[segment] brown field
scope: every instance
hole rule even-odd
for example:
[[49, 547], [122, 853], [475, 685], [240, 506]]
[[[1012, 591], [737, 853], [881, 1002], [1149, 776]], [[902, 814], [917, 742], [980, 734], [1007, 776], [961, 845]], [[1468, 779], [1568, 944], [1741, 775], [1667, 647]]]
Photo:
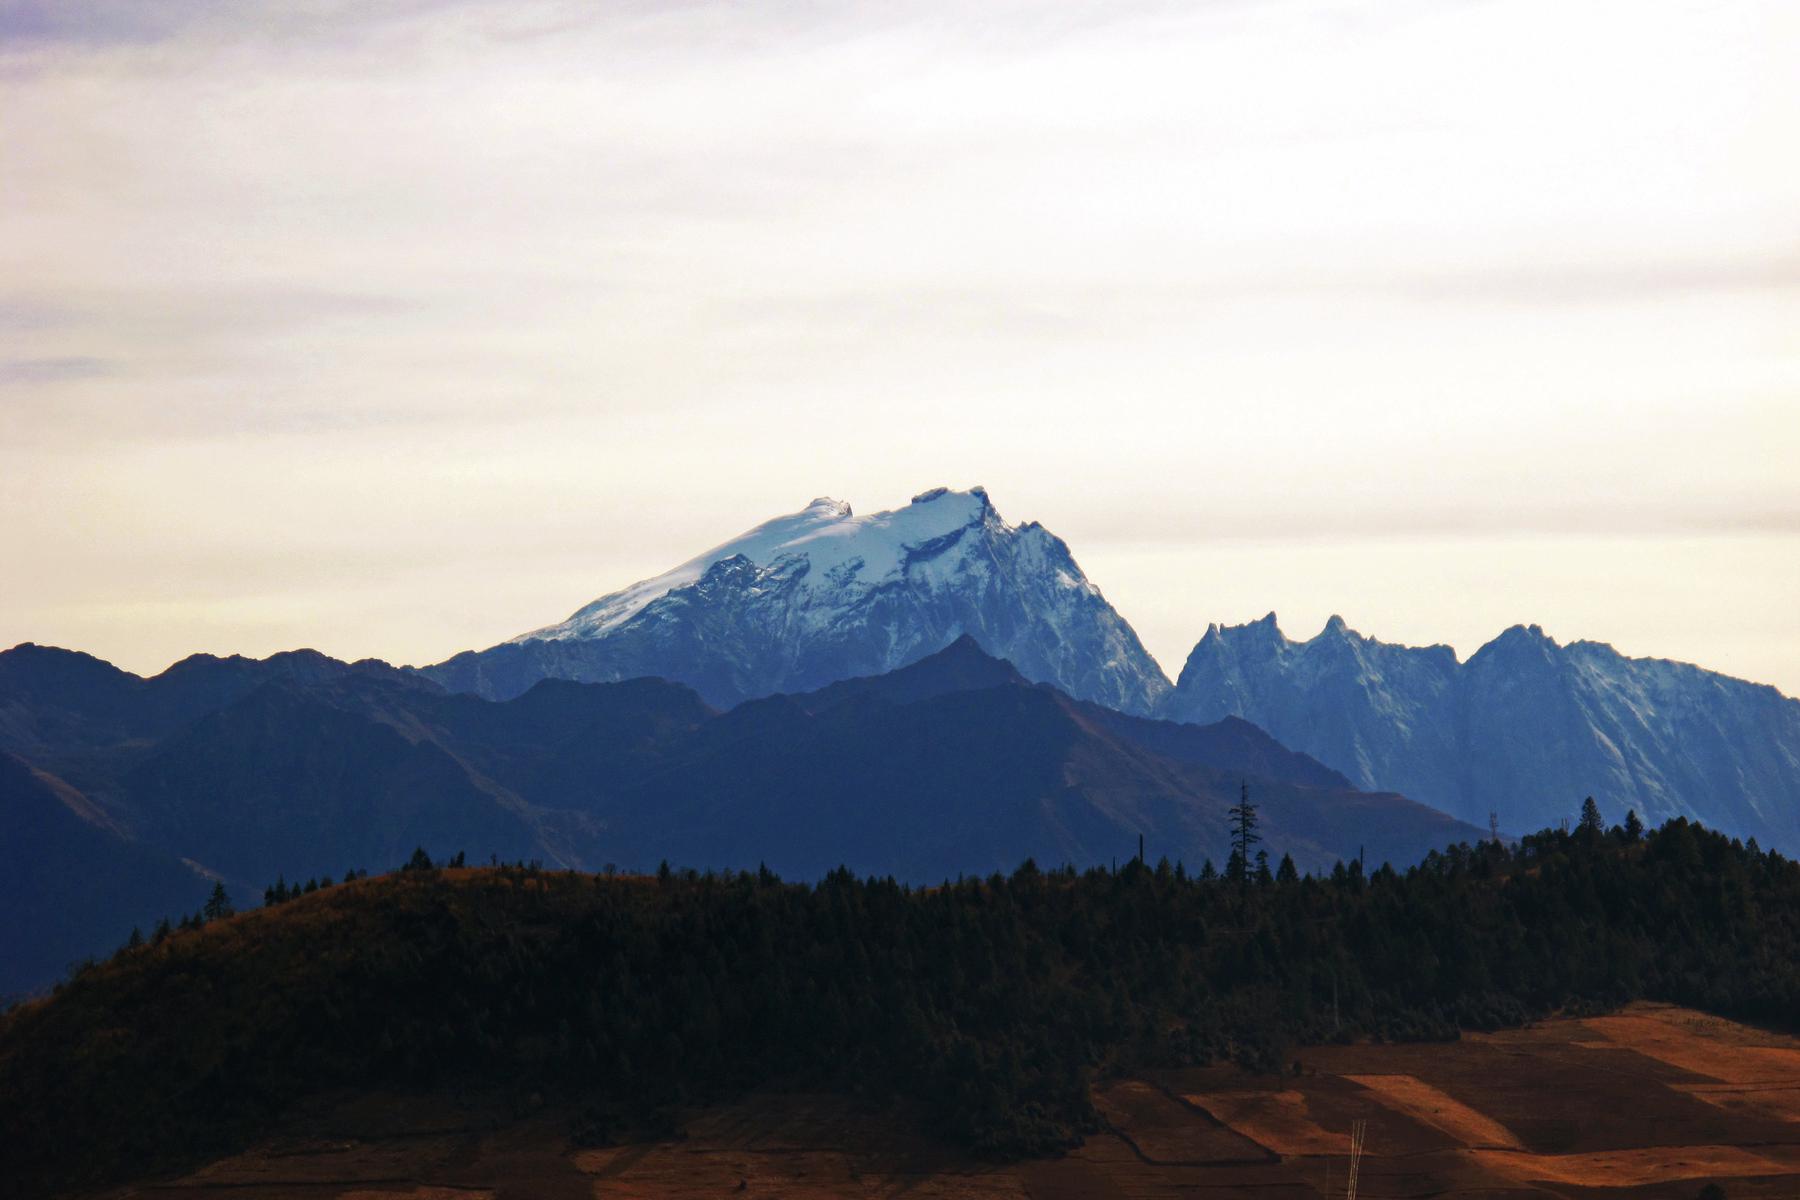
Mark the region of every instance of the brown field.
[[977, 1162], [831, 1096], [760, 1096], [688, 1116], [682, 1138], [600, 1149], [571, 1146], [569, 1114], [546, 1110], [520, 1120], [433, 1100], [368, 1097], [296, 1116], [276, 1139], [183, 1177], [115, 1190], [108, 1197], [166, 1197], [176, 1200], [523, 1200], [527, 1198], [874, 1197], [1070, 1200], [1086, 1197], [1297, 1200], [1343, 1195], [1348, 1130], [1359, 1119], [1369, 1130], [1358, 1195], [1369, 1200], [1528, 1200], [1693, 1200], [1704, 1182], [1719, 1181], [1731, 1200], [1794, 1200], [1800, 1189], [1800, 1043], [1684, 1010], [1641, 1004], [1609, 1018], [1561, 1020], [1448, 1044], [1332, 1046], [1299, 1051], [1299, 1073], [1258, 1078], [1227, 1067], [1162, 1072], [1103, 1083], [1094, 1098], [1106, 1128], [1066, 1157], [1013, 1164]]
[[1522, 1151], [1526, 1148], [1504, 1126], [1412, 1075], [1349, 1075], [1345, 1077], [1369, 1090], [1379, 1102], [1448, 1134], [1464, 1146], [1472, 1148], [1493, 1148]]
[[1783, 1176], [1796, 1166], [1790, 1153], [1787, 1164], [1740, 1147], [1722, 1146], [1655, 1147], [1563, 1156], [1544, 1156], [1508, 1151], [1474, 1151], [1474, 1157], [1485, 1165], [1521, 1181], [1552, 1181], [1594, 1187], [1618, 1188], [1679, 1179], [1718, 1180], [1750, 1176]]
[[1324, 1129], [1313, 1116], [1306, 1093], [1298, 1090], [1242, 1090], [1187, 1094], [1184, 1099], [1230, 1129], [1280, 1157], [1335, 1155], [1347, 1153], [1350, 1139], [1346, 1131]]

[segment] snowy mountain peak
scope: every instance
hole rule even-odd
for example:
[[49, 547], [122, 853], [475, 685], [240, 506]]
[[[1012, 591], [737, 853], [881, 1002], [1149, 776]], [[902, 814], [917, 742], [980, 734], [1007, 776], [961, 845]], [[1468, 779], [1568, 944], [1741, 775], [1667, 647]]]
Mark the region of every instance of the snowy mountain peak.
[[765, 522], [662, 574], [601, 597], [560, 622], [426, 670], [448, 686], [502, 697], [547, 676], [602, 680], [650, 674], [691, 683], [716, 705], [780, 691], [810, 690], [843, 678], [892, 670], [971, 634], [1033, 681], [1051, 682], [1071, 694], [1129, 711], [1148, 712], [1170, 685], [1132, 631], [1082, 572], [1061, 540], [1034, 523], [1013, 527], [999, 515], [984, 487], [960, 491], [939, 487], [919, 493], [904, 507], [861, 516], [833, 497], [818, 497], [804, 509]]
[[827, 496], [816, 498], [800, 512], [772, 519], [671, 570], [589, 603], [561, 622], [512, 638], [513, 642], [599, 637], [622, 626], [664, 595], [699, 582], [715, 564], [739, 557], [760, 568], [772, 568], [787, 559], [804, 557], [809, 591], [836, 590], [852, 585], [870, 587], [894, 578], [914, 551], [963, 528], [979, 523], [993, 512], [984, 490], [977, 488], [965, 493], [940, 488], [918, 495], [907, 508], [857, 518], [850, 504]]

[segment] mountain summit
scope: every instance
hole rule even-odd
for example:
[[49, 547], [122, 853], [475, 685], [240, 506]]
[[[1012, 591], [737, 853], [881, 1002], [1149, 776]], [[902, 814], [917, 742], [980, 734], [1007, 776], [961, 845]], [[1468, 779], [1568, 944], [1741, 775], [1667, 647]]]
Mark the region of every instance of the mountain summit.
[[1012, 526], [999, 516], [983, 487], [959, 491], [939, 487], [919, 494], [906, 507], [859, 517], [846, 502], [820, 497], [798, 512], [772, 519], [666, 572], [595, 600], [558, 623], [423, 670], [448, 688], [503, 699], [519, 694], [544, 677], [606, 682], [650, 674], [688, 684], [720, 708], [776, 692], [808, 691], [842, 679], [884, 673], [933, 653], [967, 633], [1034, 682], [1048, 682], [1076, 697], [1130, 712], [1150, 712], [1170, 686], [1129, 626], [1086, 578], [1062, 541], [1035, 522]]
[[1654, 825], [1677, 815], [1790, 851], [1800, 846], [1800, 703], [1771, 688], [1666, 660], [1625, 657], [1606, 644], [1588, 641], [1559, 644], [1536, 625], [1513, 625], [1461, 663], [1449, 646], [1409, 647], [1362, 636], [1335, 616], [1312, 640], [1289, 640], [1271, 615], [1237, 627], [1211, 626], [1192, 652], [1160, 715], [1201, 724], [1236, 715], [1257, 724], [1287, 745], [1342, 771], [1359, 789], [1392, 789], [1478, 825], [1493, 811], [1508, 830], [1533, 829], [1570, 817], [1585, 795], [1593, 795], [1608, 822], [1620, 821], [1629, 808]]

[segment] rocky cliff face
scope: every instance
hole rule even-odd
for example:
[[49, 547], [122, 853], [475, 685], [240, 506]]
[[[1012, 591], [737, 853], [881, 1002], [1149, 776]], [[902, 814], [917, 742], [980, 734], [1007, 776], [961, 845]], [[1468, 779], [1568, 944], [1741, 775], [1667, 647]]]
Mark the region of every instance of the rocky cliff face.
[[1388, 644], [1358, 635], [1336, 617], [1311, 641], [1290, 641], [1271, 615], [1246, 626], [1207, 629], [1162, 707], [1164, 717], [1201, 723], [1237, 714], [1344, 773], [1362, 789], [1394, 789], [1471, 822], [1485, 824], [1491, 810], [1510, 831], [1541, 827], [1572, 816], [1591, 793], [1609, 822], [1619, 821], [1630, 808], [1652, 825], [1679, 814], [1789, 852], [1800, 849], [1800, 703], [1769, 688], [1666, 660], [1628, 658], [1600, 643], [1558, 644], [1535, 626], [1511, 628], [1462, 663], [1447, 646], [1417, 648]]
[[848, 504], [822, 497], [797, 514], [774, 519], [666, 573], [594, 601], [560, 623], [423, 670], [426, 675], [454, 690], [506, 699], [546, 676], [605, 682], [650, 674], [686, 683], [720, 708], [770, 693], [808, 691], [840, 679], [884, 673], [943, 648], [966, 632], [1033, 681], [1051, 683], [1074, 696], [1131, 712], [1150, 712], [1168, 690], [1168, 682], [1128, 625], [1086, 578], [1062, 541], [1039, 525], [1005, 523], [981, 487], [963, 493], [936, 488], [895, 511], [857, 517]]

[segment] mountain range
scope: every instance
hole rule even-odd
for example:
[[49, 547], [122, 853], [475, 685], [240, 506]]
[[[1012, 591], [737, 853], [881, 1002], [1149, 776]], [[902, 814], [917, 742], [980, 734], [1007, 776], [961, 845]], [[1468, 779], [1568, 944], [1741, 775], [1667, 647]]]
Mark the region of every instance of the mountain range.
[[1087, 867], [1130, 858], [1143, 838], [1153, 859], [1225, 862], [1228, 808], [1246, 784], [1262, 809], [1265, 846], [1314, 872], [1358, 855], [1404, 863], [1481, 831], [1398, 795], [1358, 791], [1340, 774], [1234, 717], [1197, 727], [1131, 716], [1034, 683], [966, 637], [898, 671], [715, 709], [685, 685], [648, 677], [603, 684], [546, 679], [504, 702], [450, 692], [416, 673], [297, 651], [261, 661], [196, 657], [145, 680], [78, 653], [25, 645], [0, 654], [0, 794], [21, 860], [0, 882], [0, 905], [102, 915], [77, 927], [14, 931], [23, 944], [0, 968], [0, 993], [40, 985], [70, 960], [117, 945], [131, 925], [196, 909], [216, 878], [243, 900], [273, 881], [397, 866], [415, 849], [582, 868], [767, 867], [789, 877], [816, 878], [839, 864], [920, 884], [1014, 868], [1022, 859]]
[[1127, 622], [1085, 577], [1062, 541], [1035, 523], [1008, 525], [981, 487], [958, 493], [938, 487], [896, 511], [856, 517], [848, 504], [822, 498], [792, 516], [778, 517], [668, 572], [586, 604], [567, 620], [422, 670], [450, 689], [504, 699], [547, 677], [606, 681], [650, 674], [689, 684], [715, 706], [891, 670], [968, 633], [1031, 679], [1122, 712], [1189, 723], [1240, 716], [1341, 772], [1362, 789], [1402, 792], [1483, 827], [1494, 814], [1504, 829], [1522, 831], [1566, 820], [1590, 794], [1610, 822], [1634, 809], [1649, 822], [1682, 815], [1770, 846], [1800, 851], [1800, 703], [1772, 689], [1667, 660], [1629, 658], [1598, 642], [1558, 645], [1535, 626], [1514, 626], [1462, 662], [1449, 646], [1406, 647], [1362, 637], [1336, 617], [1312, 641], [1290, 642], [1270, 616], [1247, 626], [1207, 628], [1173, 688]]
[[1095, 866], [1132, 853], [1141, 835], [1155, 858], [1224, 861], [1226, 810], [1246, 780], [1263, 806], [1268, 848], [1314, 871], [1360, 854], [1404, 864], [1447, 842], [1483, 837], [1491, 814], [1515, 833], [1559, 822], [1592, 794], [1606, 819], [1685, 817], [1789, 853], [1800, 847], [1800, 701], [1688, 665], [1625, 657], [1595, 642], [1560, 646], [1535, 627], [1512, 628], [1464, 662], [1448, 647], [1398, 647], [1358, 635], [1336, 617], [1311, 641], [1289, 641], [1274, 620], [1207, 629], [1173, 686], [1059, 540], [1039, 525], [1006, 523], [983, 490], [938, 489], [895, 511], [862, 516], [832, 499], [770, 521], [662, 575], [599, 598], [558, 624], [419, 670], [298, 651], [257, 660], [196, 655], [145, 679], [80, 653], [24, 644], [0, 656], [0, 901], [32, 917], [0, 956], [0, 992], [40, 985], [71, 959], [113, 946], [131, 924], [194, 909], [217, 879], [243, 898], [274, 880], [396, 865], [415, 848], [579, 867], [757, 866], [811, 878], [839, 864], [920, 883], [1038, 861]]
[[1581, 641], [1561, 646], [1536, 626], [1513, 626], [1462, 662], [1448, 646], [1406, 647], [1361, 636], [1336, 616], [1310, 641], [1289, 641], [1271, 615], [1238, 627], [1209, 626], [1159, 710], [1171, 719], [1203, 722], [1237, 715], [1344, 772], [1358, 787], [1396, 790], [1471, 822], [1486, 823], [1492, 813], [1506, 829], [1530, 830], [1572, 819], [1583, 798], [1591, 795], [1611, 823], [1633, 810], [1652, 825], [1680, 815], [1788, 852], [1800, 847], [1800, 704], [1775, 690], [1677, 662], [1626, 657], [1605, 644]]

